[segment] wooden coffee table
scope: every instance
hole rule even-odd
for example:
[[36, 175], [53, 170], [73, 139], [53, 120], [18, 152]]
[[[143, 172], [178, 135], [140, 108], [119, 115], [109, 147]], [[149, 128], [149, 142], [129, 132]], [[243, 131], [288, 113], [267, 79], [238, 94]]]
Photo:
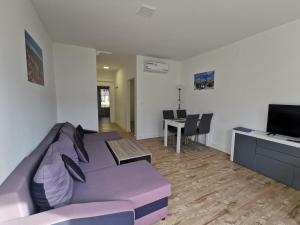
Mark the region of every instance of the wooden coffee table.
[[152, 153], [147, 150], [133, 141], [128, 139], [121, 139], [117, 140], [107, 141], [107, 144], [114, 157], [118, 164], [119, 165], [141, 160], [146, 160], [150, 163], [151, 163]]

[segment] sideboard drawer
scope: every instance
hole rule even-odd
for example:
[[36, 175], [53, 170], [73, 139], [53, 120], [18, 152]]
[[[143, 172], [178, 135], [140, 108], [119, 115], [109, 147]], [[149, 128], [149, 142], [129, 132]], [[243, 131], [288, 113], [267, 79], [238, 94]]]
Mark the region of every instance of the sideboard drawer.
[[290, 186], [292, 185], [294, 172], [294, 167], [290, 165], [263, 155], [257, 154], [256, 154], [254, 162], [254, 167], [256, 171], [276, 180]]
[[257, 142], [257, 146], [261, 147], [265, 149], [268, 149], [280, 152], [291, 155], [295, 157], [299, 157], [300, 159], [300, 149], [295, 147], [282, 144], [261, 139], [258, 139]]
[[293, 156], [289, 154], [286, 154], [281, 152], [268, 149], [258, 146], [256, 150], [256, 153], [273, 159], [286, 163], [292, 165], [300, 167], [300, 158], [298, 157]]

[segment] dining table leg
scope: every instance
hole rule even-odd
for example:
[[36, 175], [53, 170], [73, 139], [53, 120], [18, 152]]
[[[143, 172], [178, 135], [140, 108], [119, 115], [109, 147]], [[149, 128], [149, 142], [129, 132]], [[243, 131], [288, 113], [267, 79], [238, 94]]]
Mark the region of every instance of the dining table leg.
[[181, 128], [179, 127], [177, 127], [177, 137], [176, 152], [179, 153], [180, 153], [181, 138]]
[[165, 121], [164, 128], [164, 146], [168, 147], [167, 146], [168, 142], [168, 125], [167, 121]]

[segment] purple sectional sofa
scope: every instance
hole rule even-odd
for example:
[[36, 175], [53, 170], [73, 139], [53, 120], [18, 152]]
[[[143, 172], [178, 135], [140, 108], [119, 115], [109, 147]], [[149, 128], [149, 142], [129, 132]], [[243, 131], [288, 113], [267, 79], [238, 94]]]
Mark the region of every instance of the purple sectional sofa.
[[169, 183], [146, 161], [140, 161], [118, 166], [115, 161], [106, 144], [106, 140], [119, 139], [120, 137], [117, 133], [113, 132], [101, 133], [86, 133], [84, 136], [84, 144], [90, 158], [90, 163], [80, 163], [79, 166], [84, 173], [87, 181], [84, 183], [74, 181], [74, 188], [71, 201], [68, 205], [42, 212], [38, 212], [30, 193], [30, 184], [33, 177], [49, 146], [57, 139], [60, 130], [63, 124], [56, 124], [35, 150], [21, 162], [0, 187], [0, 224], [15, 225], [124, 225], [149, 225], [167, 217], [168, 198], [171, 193], [171, 188]]

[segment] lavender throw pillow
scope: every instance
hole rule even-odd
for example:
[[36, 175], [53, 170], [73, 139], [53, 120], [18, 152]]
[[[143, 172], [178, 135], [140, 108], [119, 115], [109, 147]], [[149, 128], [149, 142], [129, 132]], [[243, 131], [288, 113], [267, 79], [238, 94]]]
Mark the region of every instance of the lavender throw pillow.
[[74, 140], [75, 129], [76, 129], [71, 123], [67, 122], [65, 123], [64, 124], [61, 129], [60, 132], [65, 134], [70, 137], [73, 142]]
[[62, 206], [68, 204], [72, 196], [73, 192], [73, 186], [74, 182], [72, 178], [66, 168], [60, 154], [53, 150], [53, 146], [51, 145], [48, 150], [33, 178], [31, 185], [31, 192], [32, 198], [36, 205], [39, 207], [40, 211], [45, 211], [54, 208]]

